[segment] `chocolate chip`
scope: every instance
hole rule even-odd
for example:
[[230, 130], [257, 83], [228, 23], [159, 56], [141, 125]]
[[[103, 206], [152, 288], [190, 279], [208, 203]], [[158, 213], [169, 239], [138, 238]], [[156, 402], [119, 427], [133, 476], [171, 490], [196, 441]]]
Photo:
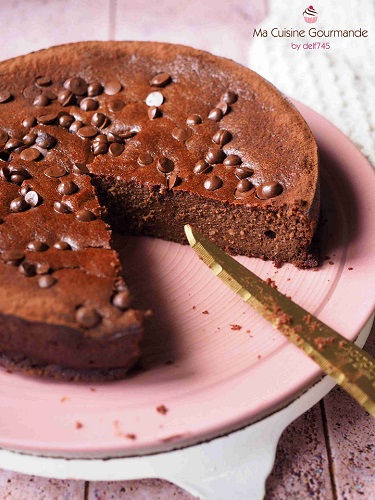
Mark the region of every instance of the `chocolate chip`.
[[112, 143], [109, 147], [109, 152], [112, 156], [116, 157], [120, 155], [124, 151], [124, 147], [122, 144], [116, 143]]
[[67, 172], [63, 166], [59, 165], [54, 165], [52, 166], [47, 168], [44, 172], [45, 175], [51, 178], [58, 178], [64, 176]]
[[74, 94], [78, 96], [83, 96], [87, 91], [88, 86], [86, 82], [83, 78], [79, 77], [74, 77], [70, 79], [69, 78], [67, 85], [69, 89]]
[[159, 87], [163, 87], [168, 84], [171, 80], [171, 76], [167, 73], [160, 73], [156, 75], [150, 80], [150, 85], [153, 86]]
[[112, 304], [116, 307], [122, 310], [124, 310], [130, 307], [131, 303], [131, 297], [128, 291], [126, 290], [125, 290], [118, 293], [114, 296], [112, 300]]
[[226, 159], [226, 155], [223, 150], [219, 149], [211, 148], [209, 148], [209, 150], [205, 157], [205, 161], [211, 165], [222, 163]]
[[103, 91], [103, 86], [98, 82], [94, 82], [90, 84], [89, 84], [87, 89], [87, 93], [89, 97], [94, 97], [100, 95]]
[[38, 136], [38, 135], [36, 132], [32, 131], [30, 132], [24, 136], [22, 140], [25, 145], [30, 146], [36, 143], [35, 142], [35, 141]]
[[15, 184], [21, 185], [24, 180], [25, 179], [23, 175], [19, 174], [12, 174], [10, 177], [10, 181]]
[[29, 128], [33, 127], [37, 125], [37, 121], [36, 117], [28, 117], [23, 120], [22, 124], [25, 128]]
[[238, 179], [244, 179], [251, 176], [254, 173], [253, 170], [247, 167], [237, 167], [235, 170], [235, 174]]
[[23, 96], [27, 99], [34, 99], [36, 96], [40, 94], [40, 88], [39, 88], [34, 85], [28, 85], [30, 86], [25, 87], [22, 92]]
[[27, 246], [27, 249], [30, 251], [39, 252], [43, 252], [47, 250], [48, 249], [48, 245], [44, 242], [36, 240], [32, 240], [34, 241], [29, 242]]
[[35, 207], [39, 205], [40, 204], [42, 200], [40, 196], [36, 191], [32, 190], [26, 194], [24, 199], [31, 207]]
[[197, 174], [207, 173], [211, 171], [212, 170], [212, 166], [207, 163], [207, 162], [203, 160], [199, 160], [196, 164], [193, 170], [194, 173]]
[[80, 209], [76, 214], [76, 219], [81, 222], [89, 222], [95, 220], [96, 218], [95, 214], [89, 210], [85, 209]]
[[141, 153], [138, 158], [137, 161], [139, 165], [143, 166], [150, 165], [152, 162], [153, 164], [153, 157], [148, 153]]
[[25, 258], [25, 257], [24, 253], [18, 251], [12, 250], [8, 251], [3, 251], [0, 256], [3, 262], [13, 265], [16, 265]]
[[0, 91], [0, 104], [3, 103], [5, 103], [11, 100], [13, 96], [12, 95], [10, 92], [6, 91]]
[[108, 95], [114, 95], [121, 91], [122, 87], [121, 83], [119, 81], [115, 80], [110, 80], [112, 81], [107, 82], [104, 87], [104, 92]]
[[6, 131], [2, 130], [0, 130], [0, 147], [4, 146], [8, 140], [9, 138], [9, 137]]
[[80, 128], [79, 128], [77, 133], [80, 137], [87, 138], [91, 138], [95, 137], [98, 133], [98, 131], [96, 127], [89, 125], [88, 126], [84, 126]]
[[109, 146], [107, 142], [105, 143], [101, 143], [97, 142], [92, 144], [92, 151], [94, 155], [106, 154], [108, 152], [108, 148]]
[[200, 116], [196, 114], [193, 114], [187, 117], [186, 123], [190, 126], [192, 126], [203, 123], [202, 122], [202, 118]]
[[3, 162], [7, 162], [11, 161], [12, 156], [11, 155], [9, 152], [5, 151], [0, 151], [0, 161]]
[[64, 89], [64, 90], [59, 91], [57, 98], [58, 101], [63, 107], [71, 105], [75, 102], [75, 98], [73, 93], [68, 89]]
[[95, 100], [89, 97], [84, 99], [80, 102], [80, 106], [81, 110], [86, 111], [93, 111], [98, 109], [99, 105], [99, 103]]
[[38, 286], [43, 289], [49, 288], [56, 284], [57, 283], [57, 279], [54, 277], [50, 275], [47, 274], [42, 276], [38, 279]]
[[52, 90], [48, 89], [46, 91], [45, 89], [42, 93], [52, 101], [57, 99], [57, 96]]
[[174, 170], [174, 165], [173, 161], [168, 158], [163, 156], [158, 159], [157, 166], [158, 171], [165, 174], [166, 173], [172, 172], [173, 168]]
[[191, 129], [186, 129], [177, 127], [173, 129], [172, 133], [172, 137], [178, 141], [181, 142], [188, 140], [191, 137], [192, 133]]
[[65, 204], [61, 202], [57, 201], [55, 201], [53, 205], [54, 211], [59, 213], [62, 214], [67, 214], [71, 212], [70, 208]]
[[241, 158], [237, 155], [233, 154], [231, 154], [224, 160], [223, 164], [230, 167], [240, 165], [242, 162]]
[[283, 188], [279, 183], [271, 181], [272, 182], [269, 182], [265, 183], [257, 188], [256, 193], [257, 197], [261, 199], [269, 199], [277, 196], [281, 194], [283, 190]]
[[77, 133], [80, 128], [84, 126], [83, 122], [79, 120], [75, 120], [70, 126], [69, 128], [69, 132], [72, 133]]
[[91, 328], [97, 325], [101, 320], [101, 315], [97, 312], [95, 308], [87, 306], [81, 306], [76, 312], [76, 321], [84, 328]]
[[221, 146], [222, 146], [228, 143], [232, 138], [232, 136], [230, 132], [226, 130], [222, 129], [215, 133], [212, 139], [213, 142]]
[[20, 158], [25, 161], [36, 161], [40, 156], [40, 152], [38, 149], [31, 147], [23, 150], [20, 154]]
[[102, 126], [106, 120], [106, 115], [102, 113], [98, 112], [92, 116], [91, 123], [93, 126], [98, 127], [98, 128]]
[[12, 151], [24, 145], [23, 142], [17, 139], [13, 138], [12, 138], [8, 140], [4, 147], [5, 147], [5, 149]]
[[47, 86], [51, 84], [51, 78], [47, 76], [41, 76], [36, 78], [36, 83], [37, 85], [42, 87]]
[[96, 143], [101, 144], [108, 143], [108, 139], [106, 135], [102, 134], [98, 134], [100, 135], [96, 136], [93, 142]]
[[134, 137], [137, 133], [137, 131], [131, 130], [125, 130], [123, 131], [118, 131], [117, 133], [121, 138], [125, 140]]
[[156, 118], [160, 116], [160, 112], [159, 108], [155, 106], [150, 106], [148, 110], [148, 116], [151, 120]]
[[239, 181], [236, 187], [236, 190], [241, 193], [247, 192], [251, 190], [254, 191], [255, 188], [254, 187], [252, 183], [246, 178]]
[[164, 101], [164, 97], [162, 93], [158, 91], [154, 91], [154, 92], [149, 93], [145, 101], [148, 106], [155, 106], [157, 107], [161, 105]]
[[225, 102], [229, 104], [232, 104], [236, 102], [238, 97], [237, 96], [234, 92], [230, 91], [228, 91], [221, 96], [220, 101]]
[[230, 110], [230, 109], [229, 105], [225, 102], [221, 102], [216, 105], [216, 108], [220, 109], [223, 113], [223, 115], [226, 115]]
[[62, 251], [68, 250], [72, 249], [71, 248], [70, 244], [62, 240], [57, 242], [53, 245], [55, 249], [60, 250], [64, 250]]
[[212, 191], [216, 190], [222, 187], [223, 183], [223, 181], [218, 177], [214, 175], [208, 179], [204, 182], [204, 186], [206, 190]]
[[37, 119], [39, 124], [47, 125], [52, 124], [54, 124], [56, 121], [58, 116], [57, 113], [52, 113], [48, 114], [45, 114], [40, 116], [39, 115]]
[[35, 276], [36, 272], [36, 268], [35, 264], [25, 261], [21, 263], [19, 267], [19, 272], [21, 273], [26, 277], [30, 277]]
[[73, 165], [72, 172], [75, 174], [89, 174], [89, 170], [85, 164], [77, 163]]
[[222, 110], [218, 108], [214, 108], [209, 112], [208, 117], [210, 119], [217, 122], [221, 120], [223, 116], [223, 112]]
[[37, 275], [41, 275], [48, 274], [51, 270], [51, 268], [49, 264], [47, 263], [37, 263], [36, 266], [36, 273]]
[[60, 195], [69, 195], [77, 192], [79, 188], [78, 187], [73, 181], [67, 180], [65, 181], [61, 181], [57, 188], [57, 192], [58, 191]]
[[34, 99], [33, 104], [34, 106], [43, 107], [47, 106], [50, 104], [50, 100], [46, 95], [40, 94]]
[[64, 128], [69, 128], [75, 120], [73, 116], [69, 114], [67, 114], [59, 117], [59, 125]]
[[123, 144], [123, 139], [117, 135], [111, 132], [110, 131], [107, 135], [107, 139], [109, 142]]
[[125, 102], [119, 99], [117, 99], [110, 101], [108, 104], [108, 109], [112, 112], [117, 112], [121, 111], [124, 107], [125, 106]]
[[42, 132], [37, 136], [36, 140], [36, 144], [40, 147], [46, 149], [51, 149], [56, 143], [56, 139], [48, 133]]
[[11, 201], [10, 206], [10, 210], [15, 213], [22, 212], [28, 209], [29, 207], [28, 203], [21, 197], [18, 197]]
[[25, 195], [29, 192], [30, 188], [30, 186], [26, 185], [25, 185], [20, 188], [19, 192], [21, 196], [25, 197]]
[[181, 181], [180, 177], [175, 173], [177, 172], [172, 172], [167, 178], [167, 185], [168, 189], [172, 189], [178, 185], [179, 185]]
[[9, 182], [11, 182], [10, 178], [11, 174], [9, 170], [9, 166], [4, 166], [0, 168], [0, 173], [2, 178]]

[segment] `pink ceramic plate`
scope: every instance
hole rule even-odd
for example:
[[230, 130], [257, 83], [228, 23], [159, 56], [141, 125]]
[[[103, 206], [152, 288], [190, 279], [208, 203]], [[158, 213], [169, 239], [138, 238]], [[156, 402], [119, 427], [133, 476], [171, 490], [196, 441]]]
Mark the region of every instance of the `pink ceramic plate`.
[[[141, 305], [154, 310], [143, 346], [145, 370], [119, 382], [93, 385], [58, 383], [0, 371], [0, 446], [44, 455], [84, 457], [110, 457], [152, 453], [199, 442], [244, 426], [280, 408], [310, 386], [322, 375], [317, 366], [222, 284], [188, 247], [146, 238], [118, 238], [117, 243], [121, 248], [130, 286]], [[348, 338], [354, 340], [374, 310], [375, 302], [372, 278], [375, 274], [375, 176], [371, 166], [342, 133], [310, 109], [298, 104], [315, 135], [321, 151], [324, 210], [327, 219], [324, 253], [329, 257], [318, 271], [297, 269], [287, 264], [278, 270], [269, 262], [245, 258], [238, 259], [261, 277], [273, 279], [281, 291]]]

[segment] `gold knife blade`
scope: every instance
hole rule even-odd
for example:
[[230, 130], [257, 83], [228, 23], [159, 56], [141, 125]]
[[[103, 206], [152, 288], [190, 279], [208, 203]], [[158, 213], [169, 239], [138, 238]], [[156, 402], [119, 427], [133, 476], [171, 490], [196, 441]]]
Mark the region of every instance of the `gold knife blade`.
[[189, 225], [184, 225], [185, 233], [190, 245], [202, 260], [222, 281], [297, 346], [316, 362], [325, 373], [329, 375], [373, 416], [375, 416], [375, 362], [374, 358], [325, 324], [254, 274], [227, 254]]

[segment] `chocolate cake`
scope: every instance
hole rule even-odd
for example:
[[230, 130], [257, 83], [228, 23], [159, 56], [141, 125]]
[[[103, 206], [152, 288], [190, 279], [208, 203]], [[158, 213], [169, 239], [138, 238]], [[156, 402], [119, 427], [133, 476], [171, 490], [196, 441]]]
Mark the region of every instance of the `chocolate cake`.
[[111, 246], [111, 229], [131, 234], [140, 234], [186, 243], [182, 226], [189, 223], [231, 253], [271, 259], [277, 263], [290, 262], [300, 267], [316, 265], [309, 252], [319, 213], [318, 164], [316, 144], [306, 123], [289, 101], [259, 75], [231, 61], [183, 46], [157, 43], [121, 42], [87, 42], [56, 47], [0, 63], [0, 354], [0, 363], [32, 373], [69, 379], [106, 379], [122, 377], [138, 359], [143, 313], [131, 308], [130, 296], [121, 274], [118, 256]]

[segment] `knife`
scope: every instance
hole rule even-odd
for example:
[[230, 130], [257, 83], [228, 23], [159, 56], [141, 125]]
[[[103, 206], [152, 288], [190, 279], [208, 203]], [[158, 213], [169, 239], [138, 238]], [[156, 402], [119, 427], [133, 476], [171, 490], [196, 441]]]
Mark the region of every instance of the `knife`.
[[202, 260], [222, 281], [267, 320], [286, 337], [315, 361], [324, 372], [334, 378], [336, 382], [364, 407], [371, 415], [375, 417], [375, 359], [351, 342], [325, 324], [254, 274], [227, 254], [189, 225], [184, 225], [185, 233], [190, 245]]

